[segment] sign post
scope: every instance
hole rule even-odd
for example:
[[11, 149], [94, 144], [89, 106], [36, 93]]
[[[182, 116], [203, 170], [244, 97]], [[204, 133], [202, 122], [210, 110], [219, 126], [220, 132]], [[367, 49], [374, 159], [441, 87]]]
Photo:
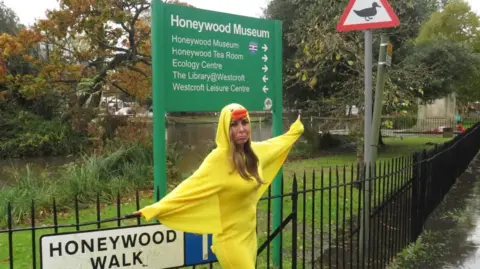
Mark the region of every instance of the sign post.
[[164, 6], [162, 2], [157, 0], [153, 0], [152, 5], [151, 44], [152, 46], [152, 82], [153, 120], [154, 174], [154, 200], [157, 201], [167, 193], [166, 171], [166, 147], [165, 124], [165, 97], [163, 94], [162, 85], [165, 79], [165, 69], [163, 52], [165, 47], [165, 41], [162, 35], [164, 26], [164, 22], [162, 14], [164, 13]]
[[[277, 136], [282, 135], [283, 131], [283, 92], [282, 69], [282, 61], [283, 57], [282, 52], [282, 23], [279, 21], [275, 21], [275, 44], [274, 65], [276, 69], [274, 77], [275, 89], [274, 91], [275, 95], [275, 101], [273, 115], [273, 127], [272, 125], [273, 136]], [[279, 229], [282, 222], [282, 198], [277, 198], [273, 200], [273, 229]], [[279, 268], [281, 264], [281, 255], [282, 251], [281, 246], [281, 237], [277, 236], [273, 241], [273, 255], [272, 259], [275, 267]], [[272, 184], [272, 192], [273, 196], [280, 196], [282, 192], [282, 179], [283, 169], [280, 169], [275, 178]]]
[[[385, 80], [386, 67], [388, 64], [388, 55], [387, 51], [392, 48], [392, 44], [388, 42], [388, 37], [382, 33], [380, 43], [380, 50], [378, 64], [377, 79], [376, 84], [375, 91], [372, 126], [372, 163], [376, 163], [377, 158], [378, 154], [378, 146], [380, 131], [381, 119], [381, 115], [383, 104], [383, 95]], [[373, 171], [371, 174], [376, 177], [376, 171]], [[393, 53], [389, 51], [390, 55]], [[391, 55], [390, 57], [390, 64], [391, 62]]]
[[[165, 112], [207, 112], [218, 111], [230, 103], [240, 103], [251, 111], [269, 111], [273, 113], [273, 136], [281, 135], [283, 131], [282, 124], [282, 25], [280, 21], [253, 18], [164, 3], [160, 0], [152, 0], [152, 48], [154, 144], [154, 176], [155, 202], [167, 193], [165, 143]], [[281, 226], [281, 197], [273, 200], [273, 225], [275, 229]], [[281, 257], [280, 238], [278, 235], [273, 242], [273, 263], [279, 265]], [[281, 196], [281, 170], [272, 184], [273, 195]]]
[[364, 195], [364, 211], [361, 218], [360, 241], [360, 252], [362, 258], [366, 248], [368, 249], [370, 210], [370, 193], [372, 158], [372, 136], [371, 132], [372, 128], [373, 105], [372, 82], [372, 66], [373, 58], [372, 54], [373, 36], [372, 29], [395, 27], [401, 23], [387, 0], [351, 0], [346, 8], [337, 25], [337, 31], [341, 32], [346, 31], [365, 31], [365, 70], [364, 74], [365, 90], [364, 94], [365, 98], [364, 113], [364, 145], [365, 181], [363, 185]]

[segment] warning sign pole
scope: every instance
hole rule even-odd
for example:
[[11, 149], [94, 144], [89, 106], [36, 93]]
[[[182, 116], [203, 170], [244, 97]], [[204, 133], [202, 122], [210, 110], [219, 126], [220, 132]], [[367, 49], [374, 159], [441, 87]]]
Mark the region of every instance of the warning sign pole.
[[339, 32], [348, 31], [365, 31], [365, 42], [364, 46], [365, 50], [365, 65], [364, 76], [365, 90], [364, 94], [365, 98], [364, 109], [364, 162], [365, 168], [363, 180], [364, 182], [362, 188], [364, 196], [363, 202], [363, 214], [361, 214], [360, 234], [359, 245], [360, 257], [365, 257], [364, 253], [368, 250], [370, 230], [370, 195], [372, 180], [372, 167], [374, 167], [374, 159], [372, 147], [374, 145], [372, 135], [373, 102], [372, 83], [372, 75], [373, 57], [372, 53], [373, 39], [373, 34], [372, 29], [395, 27], [400, 24], [399, 20], [394, 11], [387, 0], [350, 0], [336, 27]]
[[372, 73], [373, 59], [372, 52], [373, 34], [372, 30], [365, 30], [365, 67], [364, 74], [365, 90], [364, 94], [365, 98], [364, 113], [364, 154], [365, 172], [363, 188], [364, 192], [364, 211], [361, 215], [360, 244], [360, 257], [364, 257], [364, 249], [368, 249], [369, 238], [370, 206], [370, 187], [371, 183], [370, 179], [372, 162], [372, 152], [371, 148], [372, 142], [371, 140], [373, 108], [372, 79]]

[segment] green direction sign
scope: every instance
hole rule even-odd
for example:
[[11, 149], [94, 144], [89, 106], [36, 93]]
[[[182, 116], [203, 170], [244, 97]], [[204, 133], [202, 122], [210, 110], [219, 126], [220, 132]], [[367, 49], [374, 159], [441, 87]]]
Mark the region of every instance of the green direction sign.
[[162, 30], [159, 36], [163, 44], [158, 47], [163, 67], [163, 78], [161, 84], [161, 89], [153, 89], [163, 91], [166, 111], [218, 111], [227, 104], [233, 102], [240, 103], [250, 110], [272, 110], [277, 98], [274, 89], [281, 91], [281, 66], [275, 64], [277, 53], [281, 51], [281, 26], [279, 22], [222, 13], [170, 4], [164, 4], [161, 18]]

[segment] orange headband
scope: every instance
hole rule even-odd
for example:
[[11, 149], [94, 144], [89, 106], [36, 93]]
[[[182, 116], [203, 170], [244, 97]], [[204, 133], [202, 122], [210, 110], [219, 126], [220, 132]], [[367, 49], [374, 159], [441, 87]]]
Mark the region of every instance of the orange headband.
[[246, 109], [243, 108], [239, 108], [232, 111], [232, 119], [235, 120], [241, 119], [246, 117], [248, 113]]

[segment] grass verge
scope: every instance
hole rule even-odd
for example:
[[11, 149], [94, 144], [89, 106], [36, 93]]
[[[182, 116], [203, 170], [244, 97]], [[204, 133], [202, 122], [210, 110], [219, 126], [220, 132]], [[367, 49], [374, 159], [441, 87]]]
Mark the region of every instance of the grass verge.
[[[153, 154], [151, 149], [139, 144], [128, 146], [121, 146], [102, 155], [93, 155], [84, 157], [78, 161], [69, 163], [54, 170], [45, 170], [41, 172], [34, 172], [27, 166], [23, 169], [11, 171], [12, 175], [7, 187], [0, 188], [0, 227], [5, 227], [7, 222], [7, 209], [8, 203], [12, 203], [12, 212], [14, 223], [27, 223], [30, 215], [32, 201], [34, 201], [38, 213], [42, 212], [49, 212], [54, 199], [59, 210], [68, 211], [73, 209], [73, 197], [77, 197], [81, 207], [86, 207], [96, 202], [98, 193], [102, 203], [113, 202], [119, 193], [128, 198], [134, 195], [136, 190], [153, 189]], [[167, 155], [167, 176], [171, 182], [170, 187], [181, 177], [181, 173], [174, 168], [180, 156], [174, 146]]]

